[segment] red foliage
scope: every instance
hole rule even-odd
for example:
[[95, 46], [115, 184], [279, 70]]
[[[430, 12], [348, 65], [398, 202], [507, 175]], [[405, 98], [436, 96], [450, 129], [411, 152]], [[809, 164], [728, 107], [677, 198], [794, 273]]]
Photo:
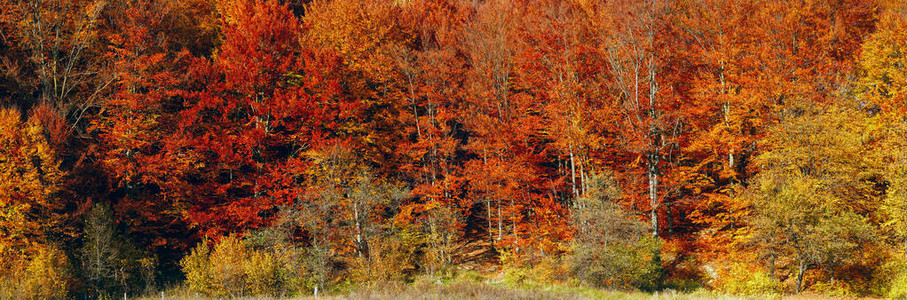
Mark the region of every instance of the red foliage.
[[224, 41], [211, 59], [197, 58], [192, 61], [188, 74], [193, 80], [181, 94], [186, 100], [179, 115], [177, 135], [167, 146], [172, 155], [186, 160], [186, 174], [175, 179], [188, 206], [187, 217], [209, 235], [255, 228], [264, 224], [277, 205], [292, 202], [300, 190], [298, 178], [307, 165], [300, 153], [321, 147], [342, 135], [347, 121], [356, 116], [358, 104], [343, 99], [337, 79], [331, 77], [338, 66], [336, 56], [303, 44], [301, 36], [303, 28], [287, 6], [274, 1], [228, 1], [221, 7]]

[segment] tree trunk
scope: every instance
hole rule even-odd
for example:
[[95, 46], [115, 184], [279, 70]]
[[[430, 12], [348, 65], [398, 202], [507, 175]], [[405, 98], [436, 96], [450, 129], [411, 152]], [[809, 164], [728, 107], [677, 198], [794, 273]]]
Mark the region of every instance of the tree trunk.
[[579, 160], [580, 170], [580, 184], [579, 182], [580, 188], [580, 194], [585, 194], [587, 190], [586, 182], [587, 184], [587, 182], [585, 174], [584, 161], [581, 156]]
[[574, 154], [572, 145], [573, 144], [569, 145], [569, 152], [571, 175], [570, 174], [572, 190], [574, 198], [578, 197], [578, 191], [576, 181], [576, 172]]
[[801, 292], [803, 277], [807, 268], [807, 265], [805, 259], [801, 258], [799, 264], [797, 276], [795, 292], [800, 293]]
[[774, 252], [771, 252], [769, 262], [769, 272], [770, 277], [773, 282], [776, 280], [775, 271], [775, 256]]
[[673, 231], [672, 214], [671, 206], [669, 202], [665, 202], [664, 204], [666, 213], [665, 221], [666, 225], [667, 235], [669, 236], [671, 235]]
[[357, 253], [360, 258], [364, 258], [365, 253], [364, 252], [362, 240], [362, 227], [359, 214], [359, 210], [358, 203], [354, 201], [353, 204], [354, 211], [355, 229], [355, 238]]
[[648, 191], [651, 210], [650, 214], [652, 229], [652, 235], [657, 238], [659, 235], [659, 229], [657, 208], [658, 208], [657, 192], [658, 180], [656, 161], [654, 152], [650, 152], [647, 164], [648, 164], [647, 170], [648, 182]]
[[487, 217], [488, 227], [489, 242], [492, 247], [494, 243], [494, 239], [493, 235], [494, 233], [493, 229], [493, 225], [491, 209], [491, 203], [490, 199], [486, 198], [485, 200], [486, 204]]
[[497, 224], [498, 228], [498, 234], [497, 239], [499, 242], [502, 238], [503, 232], [503, 218], [501, 209], [501, 202], [499, 199], [497, 202], [498, 205], [497, 210], [498, 220]]
[[[492, 209], [490, 197], [489, 199], [486, 191], [485, 190], [487, 218], [488, 226], [489, 242], [491, 247], [494, 247], [493, 227], [492, 214], [491, 209]], [[483, 151], [483, 163], [487, 165], [487, 154], [484, 148]], [[486, 189], [488, 184], [486, 176]]]

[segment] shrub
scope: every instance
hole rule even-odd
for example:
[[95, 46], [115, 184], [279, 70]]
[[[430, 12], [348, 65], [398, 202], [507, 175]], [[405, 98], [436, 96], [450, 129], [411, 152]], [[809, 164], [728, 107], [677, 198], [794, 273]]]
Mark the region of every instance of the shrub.
[[69, 285], [71, 280], [70, 267], [67, 257], [62, 251], [53, 247], [40, 246], [30, 255], [13, 255], [9, 253], [3, 253], [0, 259], [0, 298], [5, 299], [57, 299], [66, 298]]
[[213, 285], [213, 277], [209, 262], [210, 248], [207, 241], [201, 241], [196, 247], [191, 250], [190, 254], [183, 258], [180, 263], [182, 270], [186, 277], [186, 282], [192, 290], [205, 294], [213, 295], [217, 292]]
[[510, 250], [501, 250], [499, 258], [504, 272], [504, 280], [509, 283], [534, 285], [535, 284], [547, 284], [567, 280], [570, 272], [567, 265], [558, 256], [546, 256], [529, 260], [519, 257]]
[[388, 234], [375, 239], [369, 243], [370, 277], [372, 281], [406, 281], [411, 280], [420, 262], [420, 257], [419, 252], [424, 249], [425, 241], [425, 236], [412, 227], [405, 226], [389, 230]]
[[283, 296], [297, 294], [311, 285], [306, 279], [312, 277], [298, 258], [300, 250], [292, 247], [273, 247], [253, 250], [247, 242], [232, 235], [211, 246], [206, 242], [202, 242], [196, 247], [180, 262], [190, 289], [206, 295], [218, 297], [236, 297], [248, 295], [265, 296]]
[[569, 271], [566, 265], [555, 256], [546, 256], [537, 263], [532, 266], [532, 279], [537, 282], [548, 283], [556, 282], [565, 280]]
[[892, 298], [896, 298], [903, 299], [907, 298], [907, 270], [903, 270], [892, 280], [888, 295], [888, 297]]
[[245, 291], [245, 272], [244, 263], [249, 259], [250, 255], [245, 243], [240, 239], [235, 236], [230, 236], [225, 238], [215, 245], [209, 257], [209, 262], [210, 266], [213, 270], [212, 277], [215, 287], [220, 291], [219, 295], [242, 296]]
[[26, 290], [27, 298], [58, 299], [65, 298], [67, 293], [70, 276], [68, 272], [69, 264], [67, 257], [63, 252], [55, 248], [50, 247], [48, 248], [39, 248], [38, 252], [31, 260], [27, 268], [24, 286]]
[[245, 244], [238, 238], [230, 236], [215, 244], [213, 249], [207, 245], [206, 241], [201, 242], [190, 254], [181, 261], [182, 266], [190, 288], [201, 293], [214, 296], [240, 296], [244, 293], [245, 281], [245, 269], [243, 264], [249, 257]]
[[733, 263], [727, 274], [721, 278], [719, 282], [715, 287], [719, 290], [730, 294], [741, 295], [775, 295], [783, 292], [783, 287], [782, 283], [771, 278], [766, 272], [759, 270], [753, 270], [752, 267], [741, 263]]
[[280, 263], [274, 255], [263, 251], [254, 251], [243, 263], [245, 278], [245, 283], [248, 290], [254, 295], [271, 295], [276, 294], [279, 289], [278, 284], [280, 277]]
[[597, 247], [590, 245], [575, 244], [573, 253], [571, 257], [571, 267], [573, 274], [581, 280], [593, 285], [601, 287], [633, 288], [645, 291], [653, 291], [661, 288], [663, 277], [663, 272], [659, 255], [660, 241], [654, 238], [646, 237], [633, 244], [615, 244], [602, 247]]
[[360, 282], [395, 281], [405, 280], [412, 275], [412, 271], [415, 270], [418, 246], [417, 236], [406, 232], [400, 232], [384, 237], [377, 237], [372, 239], [368, 244], [368, 257], [360, 257], [355, 260], [354, 268], [351, 270], [354, 280]]
[[273, 295], [298, 295], [314, 289], [316, 282], [309, 269], [299, 258], [303, 252], [301, 248], [289, 247], [278, 252], [278, 280]]
[[589, 181], [589, 188], [585, 195], [574, 200], [572, 209], [574, 226], [578, 229], [572, 248], [572, 254], [568, 257], [573, 275], [579, 279], [595, 286], [619, 288], [633, 288], [648, 291], [661, 289], [664, 276], [660, 258], [661, 240], [651, 237], [648, 232], [647, 225], [626, 214], [613, 200], [620, 194], [615, 184], [607, 175], [593, 175]]

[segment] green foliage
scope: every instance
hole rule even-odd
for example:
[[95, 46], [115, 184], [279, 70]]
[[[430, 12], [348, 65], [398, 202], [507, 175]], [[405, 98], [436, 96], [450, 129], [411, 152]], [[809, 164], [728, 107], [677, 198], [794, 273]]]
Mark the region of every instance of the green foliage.
[[664, 288], [667, 289], [682, 292], [695, 292], [704, 289], [704, 281], [700, 278], [674, 278], [666, 277], [665, 279]]
[[661, 288], [664, 274], [659, 257], [661, 241], [652, 237], [646, 236], [633, 243], [601, 245], [595, 245], [575, 243], [573, 252], [569, 258], [572, 273], [580, 279], [594, 286], [620, 288], [634, 288], [646, 291], [653, 291]]
[[619, 194], [614, 182], [606, 175], [595, 175], [590, 178], [589, 188], [585, 194], [574, 201], [573, 210], [573, 221], [578, 231], [572, 247], [573, 252], [568, 259], [571, 270], [576, 277], [594, 286], [622, 288], [634, 288], [647, 291], [661, 289], [664, 276], [660, 258], [661, 240], [648, 235], [646, 224], [629, 217], [614, 201]]
[[[633, 245], [618, 245], [602, 251], [591, 251], [590, 255], [596, 259], [589, 269], [582, 273], [590, 274], [593, 281], [601, 285], [628, 286], [649, 292], [658, 290], [662, 288], [665, 274], [661, 264], [660, 251], [662, 240], [647, 236], [642, 238]], [[578, 264], [573, 265], [575, 270], [581, 270], [585, 267]]]

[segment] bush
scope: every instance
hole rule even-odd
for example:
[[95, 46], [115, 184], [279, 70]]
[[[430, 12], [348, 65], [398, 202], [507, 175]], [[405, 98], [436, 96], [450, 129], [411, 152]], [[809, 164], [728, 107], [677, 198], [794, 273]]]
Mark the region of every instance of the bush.
[[242, 296], [245, 291], [245, 272], [244, 263], [249, 259], [250, 255], [245, 243], [240, 239], [234, 236], [230, 236], [225, 238], [215, 245], [209, 257], [209, 262], [210, 266], [213, 270], [212, 276], [213, 282], [213, 287], [220, 291], [219, 296], [227, 294], [233, 296]]
[[25, 285], [27, 298], [47, 298], [58, 299], [65, 298], [67, 293], [70, 278], [69, 269], [69, 263], [66, 254], [55, 248], [41, 248], [31, 260], [26, 270]]
[[206, 295], [218, 297], [239, 297], [247, 295], [266, 296], [282, 296], [293, 295], [303, 291], [308, 285], [305, 278], [311, 278], [303, 265], [296, 258], [300, 252], [298, 249], [277, 247], [264, 249], [251, 249], [248, 242], [231, 235], [210, 247], [206, 241], [201, 242], [190, 254], [181, 261], [181, 265], [190, 289]]
[[892, 280], [888, 295], [889, 298], [896, 298], [903, 299], [907, 298], [907, 270], [903, 270]]
[[186, 282], [192, 290], [209, 295], [214, 295], [217, 291], [213, 286], [213, 277], [209, 262], [210, 248], [207, 241], [202, 241], [199, 245], [192, 249], [189, 255], [183, 258], [180, 263], [182, 270], [186, 277]]
[[40, 246], [30, 256], [20, 256], [3, 253], [0, 259], [0, 291], [0, 299], [59, 299], [66, 298], [69, 285], [71, 280], [70, 267], [67, 257], [63, 252], [53, 247]]
[[547, 256], [540, 259], [539, 262], [533, 265], [531, 271], [533, 280], [543, 283], [550, 283], [562, 281], [567, 279], [567, 275], [569, 272], [567, 266], [558, 258], [554, 256]]
[[567, 265], [560, 257], [554, 256], [547, 256], [536, 258], [532, 261], [523, 259], [510, 250], [500, 250], [499, 260], [504, 271], [504, 281], [510, 283], [521, 285], [526, 285], [549, 284], [564, 281], [568, 279], [570, 271]]
[[574, 244], [574, 253], [570, 256], [572, 273], [579, 279], [594, 286], [620, 288], [633, 288], [645, 291], [653, 291], [661, 288], [663, 280], [663, 272], [659, 255], [660, 241], [651, 237], [646, 237], [633, 244], [614, 244], [603, 247], [591, 245]]
[[238, 238], [230, 236], [215, 244], [213, 249], [207, 245], [206, 241], [201, 242], [190, 254], [181, 261], [181, 265], [185, 274], [190, 288], [201, 293], [213, 296], [240, 296], [244, 293], [245, 275], [245, 269], [243, 264], [249, 257], [245, 244]]
[[584, 195], [574, 200], [572, 209], [574, 226], [578, 229], [572, 248], [572, 254], [568, 257], [572, 272], [578, 279], [595, 286], [618, 288], [634, 288], [646, 291], [652, 291], [662, 288], [664, 273], [661, 265], [660, 252], [662, 241], [650, 236], [647, 225], [626, 214], [614, 201], [620, 194], [614, 182], [606, 175], [592, 175], [589, 181], [589, 188]]
[[272, 254], [262, 251], [254, 251], [243, 264], [245, 277], [245, 284], [250, 293], [254, 295], [273, 295], [277, 293], [277, 287], [280, 280], [280, 263]]
[[751, 266], [739, 263], [734, 263], [731, 266], [727, 275], [723, 276], [716, 288], [721, 291], [731, 294], [740, 295], [776, 295], [783, 292], [783, 286], [781, 282], [772, 279], [766, 272], [759, 270], [753, 270]]
[[377, 236], [368, 242], [368, 256], [356, 258], [352, 274], [354, 280], [360, 282], [399, 281], [405, 281], [411, 278], [418, 264], [420, 245], [424, 243], [423, 236], [412, 230], [400, 229], [384, 236]]

